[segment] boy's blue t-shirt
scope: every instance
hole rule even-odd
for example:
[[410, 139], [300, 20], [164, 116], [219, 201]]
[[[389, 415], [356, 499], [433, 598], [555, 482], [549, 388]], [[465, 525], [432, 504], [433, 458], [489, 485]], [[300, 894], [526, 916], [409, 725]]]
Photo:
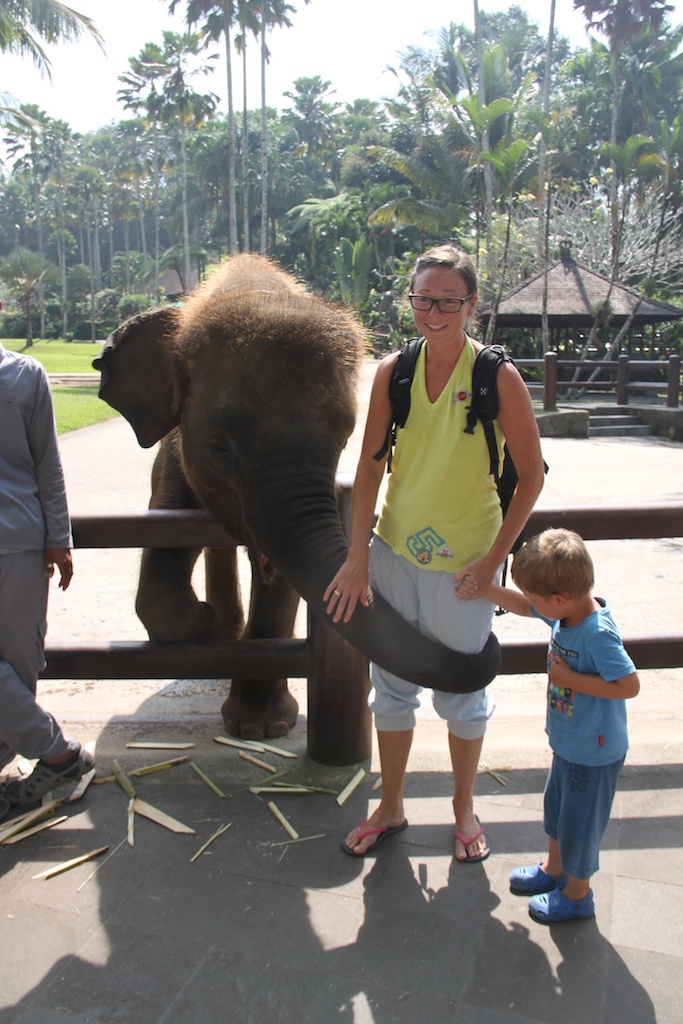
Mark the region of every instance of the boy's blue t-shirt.
[[[624, 699], [600, 698], [555, 686], [549, 679], [546, 730], [552, 750], [564, 759], [578, 764], [599, 765], [611, 763], [622, 758], [628, 749], [626, 703]], [[548, 653], [548, 670], [553, 652], [565, 660], [573, 671], [598, 675], [609, 682], [635, 672], [635, 665], [625, 650], [617, 628], [604, 601], [598, 598], [601, 608], [574, 627], [563, 627], [561, 620], [550, 620], [541, 615], [532, 607], [532, 613], [553, 627]]]

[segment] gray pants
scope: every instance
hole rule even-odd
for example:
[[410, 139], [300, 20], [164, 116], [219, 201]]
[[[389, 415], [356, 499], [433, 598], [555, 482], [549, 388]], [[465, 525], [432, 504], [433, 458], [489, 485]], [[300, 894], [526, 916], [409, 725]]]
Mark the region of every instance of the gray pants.
[[44, 650], [48, 589], [48, 580], [44, 551], [25, 551], [0, 555], [0, 768], [5, 767], [17, 753], [29, 759], [40, 758], [56, 760], [79, 748], [77, 742], [65, 736], [56, 720], [36, 703], [36, 688], [39, 675], [45, 666]]

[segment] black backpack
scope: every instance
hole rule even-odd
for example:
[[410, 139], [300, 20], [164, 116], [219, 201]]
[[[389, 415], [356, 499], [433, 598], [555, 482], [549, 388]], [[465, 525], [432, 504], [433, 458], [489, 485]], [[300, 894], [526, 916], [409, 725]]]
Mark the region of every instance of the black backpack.
[[[493, 424], [499, 413], [499, 404], [497, 386], [497, 372], [504, 362], [514, 362], [501, 345], [492, 345], [483, 347], [477, 354], [473, 367], [471, 404], [467, 408], [467, 424], [464, 432], [473, 435], [477, 422], [481, 422], [486, 438], [490, 460], [489, 472], [495, 480], [503, 517], [506, 513], [518, 482], [518, 475], [508, 448], [504, 444], [502, 469], [499, 474], [499, 451]], [[379, 461], [389, 452], [387, 470], [391, 473], [391, 454], [396, 441], [396, 429], [405, 425], [410, 409], [410, 389], [418, 357], [424, 338], [416, 338], [411, 340], [399, 354], [393, 369], [389, 387], [389, 394], [392, 411], [392, 418], [383, 447], [372, 457]], [[511, 554], [515, 554], [523, 544], [524, 536], [522, 531], [511, 549]]]

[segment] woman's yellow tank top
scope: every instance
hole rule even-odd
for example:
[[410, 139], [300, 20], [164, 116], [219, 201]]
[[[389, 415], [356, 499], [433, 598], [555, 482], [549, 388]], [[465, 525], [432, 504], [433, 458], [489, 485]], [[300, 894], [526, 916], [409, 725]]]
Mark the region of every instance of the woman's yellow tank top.
[[[405, 427], [399, 428], [385, 500], [375, 532], [399, 555], [424, 568], [455, 572], [474, 559], [486, 555], [500, 528], [502, 516], [494, 479], [489, 472], [489, 453], [482, 425], [478, 423], [472, 435], [465, 432], [467, 410], [472, 398], [472, 373], [476, 351], [469, 337], [446, 386], [435, 402], [428, 400], [425, 379], [425, 343], [420, 352], [410, 390], [410, 411]], [[496, 421], [495, 428], [501, 454], [504, 438]]]

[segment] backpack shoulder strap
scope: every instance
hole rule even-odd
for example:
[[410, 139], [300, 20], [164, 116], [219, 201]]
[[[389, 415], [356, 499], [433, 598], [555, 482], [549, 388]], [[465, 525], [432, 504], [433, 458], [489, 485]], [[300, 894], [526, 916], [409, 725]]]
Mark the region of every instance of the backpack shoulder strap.
[[499, 413], [499, 402], [497, 384], [497, 375], [501, 364], [513, 361], [501, 345], [491, 345], [483, 348], [478, 352], [474, 362], [472, 380], [472, 400], [467, 412], [466, 433], [473, 434], [477, 422], [481, 421], [486, 437], [490, 459], [490, 472], [498, 486], [499, 480], [499, 454], [493, 424]]
[[388, 452], [391, 462], [391, 449], [396, 437], [396, 427], [403, 427], [406, 423], [410, 408], [410, 389], [414, 375], [416, 363], [424, 340], [423, 338], [414, 338], [399, 353], [393, 368], [389, 384], [389, 396], [392, 412], [392, 417], [383, 446], [372, 458], [380, 462]]

